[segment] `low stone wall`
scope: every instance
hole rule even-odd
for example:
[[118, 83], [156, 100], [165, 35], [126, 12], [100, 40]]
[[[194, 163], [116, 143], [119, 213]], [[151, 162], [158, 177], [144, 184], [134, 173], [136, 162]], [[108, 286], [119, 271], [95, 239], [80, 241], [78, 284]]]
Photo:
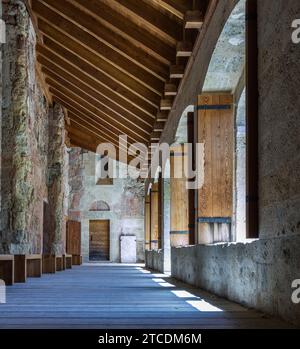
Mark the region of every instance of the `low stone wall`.
[[145, 263], [147, 268], [158, 271], [162, 273], [164, 272], [164, 257], [163, 250], [150, 250], [152, 251], [146, 250], [145, 253]]
[[291, 286], [293, 280], [300, 278], [300, 235], [270, 239], [262, 239], [247, 243], [207, 245], [200, 245], [189, 247], [173, 248], [171, 254], [172, 276], [178, 279], [242, 304], [251, 308], [255, 308], [269, 314], [280, 317], [299, 326], [300, 322], [300, 304], [292, 303], [291, 298], [293, 290]]

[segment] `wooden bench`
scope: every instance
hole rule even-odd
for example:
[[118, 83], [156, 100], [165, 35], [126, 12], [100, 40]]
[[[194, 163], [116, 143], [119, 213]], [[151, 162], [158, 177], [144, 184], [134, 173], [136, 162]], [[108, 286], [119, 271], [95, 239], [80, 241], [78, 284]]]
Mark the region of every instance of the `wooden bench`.
[[4, 281], [7, 286], [13, 285], [14, 283], [14, 256], [12, 255], [0, 255], [0, 279]]
[[65, 270], [67, 267], [69, 270], [70, 263], [72, 263], [72, 255], [68, 255], [64, 254], [66, 255], [43, 255], [43, 273], [48, 274], [49, 274]]
[[72, 264], [76, 266], [82, 265], [82, 256], [80, 255], [72, 255]]
[[65, 269], [72, 269], [72, 255], [68, 254], [65, 254], [64, 257]]
[[43, 255], [43, 273], [46, 274], [54, 274], [56, 271], [56, 256], [54, 255]]
[[22, 283], [26, 282], [27, 277], [41, 277], [42, 275], [42, 255], [38, 254], [34, 254], [36, 255], [15, 255], [14, 258], [15, 263], [14, 272], [14, 278], [16, 283]]
[[56, 255], [56, 271], [61, 271], [65, 270], [65, 268], [64, 255]]

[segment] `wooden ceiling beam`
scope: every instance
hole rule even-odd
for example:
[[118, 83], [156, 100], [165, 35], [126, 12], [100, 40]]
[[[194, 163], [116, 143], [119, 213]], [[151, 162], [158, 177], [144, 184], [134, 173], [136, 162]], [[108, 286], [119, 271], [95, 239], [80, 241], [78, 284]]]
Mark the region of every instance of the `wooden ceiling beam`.
[[[99, 130], [96, 128], [92, 126], [92, 125], [76, 115], [71, 113], [72, 120], [71, 118], [72, 124], [68, 128], [72, 127], [72, 126], [76, 125], [77, 130], [83, 134], [83, 136], [87, 130], [88, 135], [91, 135], [92, 137], [96, 137], [97, 141], [97, 146], [105, 143], [112, 144], [115, 148], [117, 150], [121, 150], [124, 152], [128, 153], [128, 148], [130, 147], [133, 149], [139, 150], [134, 146], [134, 143], [132, 143], [128, 142], [127, 148], [121, 143], [120, 143], [116, 140], [117, 141], [112, 141], [108, 139], [104, 136], [99, 136]], [[82, 129], [86, 130], [83, 133]]]
[[78, 8], [69, 2], [65, 1], [64, 2], [55, 0], [42, 0], [45, 4], [69, 21], [72, 22], [103, 43], [114, 50], [116, 54], [120, 54], [125, 57], [144, 70], [150, 73], [160, 80], [165, 81], [168, 75], [168, 68], [166, 64], [164, 64], [152, 57], [140, 48], [135, 46], [129, 40], [120, 40], [120, 36], [111, 30], [100, 21], [96, 19], [87, 12], [85, 8]]
[[89, 151], [95, 153], [96, 151], [96, 146], [95, 146], [76, 140], [70, 138], [70, 148], [81, 148], [87, 151]]
[[177, 95], [177, 91], [178, 89], [176, 84], [172, 83], [167, 83], [165, 84], [165, 88], [164, 92], [165, 96], [175, 96]]
[[193, 11], [188, 11], [185, 13], [184, 20], [184, 28], [187, 29], [197, 29], [197, 30], [201, 29], [202, 26], [204, 21], [204, 16], [202, 11], [195, 10]]
[[132, 104], [128, 103], [125, 99], [120, 98], [120, 96], [116, 94], [113, 94], [111, 90], [105, 89], [105, 85], [98, 84], [87, 76], [83, 74], [78, 70], [76, 73], [72, 74], [62, 69], [43, 58], [41, 58], [44, 63], [42, 70], [45, 76], [48, 76], [54, 78], [59, 77], [64, 80], [76, 86], [81, 90], [86, 91], [93, 96], [98, 97], [100, 101], [101, 99], [107, 100], [107, 104], [111, 105], [113, 109], [116, 108], [120, 108], [125, 114], [125, 115], [129, 114], [133, 117], [141, 121], [146, 127], [150, 126], [151, 127], [153, 126], [154, 116], [148, 114], [137, 108]]
[[172, 65], [170, 68], [170, 79], [182, 79], [184, 77], [185, 67], [181, 65]]
[[80, 80], [76, 80], [71, 76], [62, 71], [60, 75], [58, 71], [53, 72], [45, 67], [43, 69], [44, 75], [52, 80], [61, 85], [78, 94], [84, 93], [82, 94], [94, 99], [97, 102], [103, 103], [104, 107], [110, 108], [114, 112], [118, 114], [121, 118], [138, 127], [143, 131], [150, 132], [153, 126], [153, 119], [151, 119], [151, 123], [147, 123], [143, 120], [135, 115], [122, 108], [118, 105], [88, 86], [83, 84]]
[[[89, 115], [89, 117], [97, 122], [99, 126], [106, 130], [105, 132], [107, 132], [119, 135], [127, 135], [129, 140], [135, 142], [141, 142], [143, 143], [148, 141], [147, 137], [143, 137], [135, 131], [122, 124], [118, 124], [118, 123], [111, 120], [107, 120], [108, 116], [99, 109], [90, 104], [82, 98], [69, 91], [60, 89], [59, 90], [51, 86], [50, 90], [53, 95], [65, 101], [74, 108], [79, 111], [83, 114]], [[67, 109], [70, 108], [66, 105]]]
[[[70, 113], [71, 115], [71, 126], [67, 127], [67, 129], [71, 129], [69, 128], [75, 125], [78, 131], [78, 132], [82, 133], [83, 137], [86, 131], [88, 136], [96, 138], [98, 144], [109, 143], [113, 145], [118, 149], [127, 150], [116, 140], [111, 140], [109, 137], [101, 135], [98, 128], [94, 126], [90, 123], [83, 119], [79, 116], [72, 113]], [[82, 130], [84, 129], [85, 131]]]
[[98, 99], [92, 98], [89, 94], [78, 89], [74, 86], [65, 81], [58, 78], [54, 79], [49, 77], [45, 80], [50, 86], [58, 90], [64, 91], [79, 96], [78, 98], [84, 99], [89, 105], [93, 106], [101, 111], [103, 117], [106, 116], [107, 120], [111, 120], [112, 125], [117, 125], [123, 127], [127, 127], [131, 132], [132, 130], [138, 135], [144, 137], [144, 140], [147, 140], [149, 135], [151, 132], [151, 126], [146, 130], [137, 125], [137, 123], [131, 122], [120, 114], [119, 114], [100, 103]]
[[100, 71], [90, 64], [54, 42], [48, 38], [44, 38], [44, 41], [47, 46], [42, 46], [38, 44], [37, 47], [38, 53], [51, 62], [56, 65], [63, 68], [63, 69], [67, 69], [71, 67], [79, 70], [90, 78], [96, 81], [97, 83], [107, 87], [124, 98], [129, 102], [134, 103], [135, 106], [141, 109], [146, 112], [150, 115], [154, 115], [157, 111], [157, 107], [145, 100], [128, 89], [117, 81]]
[[194, 46], [192, 42], [186, 41], [182, 41], [177, 43], [177, 51], [176, 53], [177, 57], [190, 57], [192, 55], [193, 47]]
[[98, 135], [97, 130], [96, 130], [91, 127], [91, 125], [82, 123], [82, 121], [78, 122], [78, 118], [77, 120], [72, 118], [71, 123], [71, 125], [66, 126], [66, 129], [68, 133], [68, 135], [72, 142], [73, 137], [72, 136], [72, 135], [76, 135], [82, 141], [93, 144], [109, 143], [109, 140]]
[[164, 111], [159, 111], [157, 115], [156, 121], [159, 122], [166, 122], [168, 118], [168, 112]]
[[[99, 72], [97, 75], [101, 76], [105, 75], [107, 81], [107, 78], [113, 81], [145, 101], [155, 107], [159, 104], [160, 97], [158, 94], [150, 90], [145, 86], [141, 84], [127, 75], [116, 69], [112, 66], [110, 66], [100, 59], [95, 55], [79, 45], [71, 39], [65, 36], [57, 31], [58, 36], [49, 35], [50, 38], [44, 38], [44, 45], [55, 53], [59, 54], [63, 58], [68, 61], [73, 62], [83, 62], [91, 66]], [[104, 62], [104, 65], [100, 64]]]
[[155, 35], [145, 30], [145, 28], [133, 22], [128, 20], [124, 14], [113, 11], [110, 6], [99, 0], [68, 0], [68, 1], [95, 18], [104, 24], [112, 31], [125, 40], [130, 42], [137, 47], [142, 49], [148, 54], [163, 63], [169, 65], [174, 61], [175, 49], [175, 45], [170, 46], [166, 44]]
[[165, 42], [170, 45], [176, 45], [176, 42], [182, 40], [182, 29], [179, 23], [173, 20], [169, 17], [163, 14], [155, 9], [149, 4], [145, 1], [141, 0], [138, 1], [134, 0], [101, 0], [109, 6], [115, 11], [123, 14], [128, 17], [128, 20], [130, 20], [146, 29], [146, 30], [151, 32]]
[[160, 105], [160, 110], [163, 111], [168, 111], [172, 109], [173, 101], [172, 99], [162, 99]]
[[91, 63], [99, 69], [113, 77], [143, 96], [155, 103], [161, 94], [163, 89], [163, 82], [154, 76], [135, 64], [127, 58], [121, 55], [108, 46], [107, 46], [85, 31], [65, 19], [37, 0], [33, 2], [33, 8], [38, 17], [38, 23], [40, 31], [45, 35], [49, 36], [59, 43], [63, 45], [74, 53]]
[[165, 122], [156, 122], [154, 125], [153, 131], [156, 132], [161, 132], [163, 131], [165, 126]]
[[[81, 126], [76, 123], [77, 122], [73, 122], [73, 124], [67, 128], [68, 134], [70, 138], [71, 142], [71, 145], [83, 148], [84, 149], [94, 152], [96, 152], [98, 147], [101, 143], [110, 143], [104, 139], [95, 136], [94, 132], [92, 131], [87, 127], [84, 132], [80, 129], [77, 128]], [[119, 151], [120, 149], [127, 152], [127, 149], [123, 149], [116, 146], [116, 160], [119, 160]], [[128, 156], [128, 164], [133, 158], [133, 157], [129, 155]]]
[[[95, 153], [97, 152], [97, 148], [100, 143], [107, 143], [101, 141], [101, 142], [96, 138], [94, 138], [92, 134], [89, 141], [84, 137], [85, 133], [83, 133], [77, 129], [77, 125], [73, 124], [71, 128], [70, 126], [68, 131], [70, 136], [71, 144], [72, 147], [79, 147], [84, 149]], [[116, 156], [115, 160], [121, 161], [123, 160], [119, 158], [119, 149], [120, 148], [116, 147]], [[128, 162], [129, 164], [131, 160], [134, 160], [132, 156], [128, 155]], [[84, 131], [89, 134], [88, 130]]]
[[183, 21], [185, 12], [192, 9], [193, 5], [193, 0], [146, 0], [147, 2], [157, 6], [158, 8], [160, 7], [166, 10], [170, 13], [177, 17], [181, 20]]
[[[97, 144], [103, 143], [110, 143], [116, 147], [118, 147], [119, 146], [118, 137], [111, 137], [111, 136], [107, 134], [103, 135], [98, 125], [89, 120], [87, 122], [87, 119], [79, 113], [77, 111], [76, 113], [70, 112], [70, 117], [71, 125], [76, 124], [78, 129], [79, 130], [84, 133], [86, 130], [93, 134], [94, 137], [98, 137], [99, 141], [100, 142]], [[63, 103], [64, 102], [57, 97], [54, 98], [61, 103]]]

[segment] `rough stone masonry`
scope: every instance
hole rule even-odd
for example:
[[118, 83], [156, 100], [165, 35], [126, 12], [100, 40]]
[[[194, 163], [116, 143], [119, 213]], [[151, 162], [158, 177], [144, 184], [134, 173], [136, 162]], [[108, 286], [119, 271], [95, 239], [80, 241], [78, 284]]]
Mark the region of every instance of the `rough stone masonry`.
[[50, 209], [54, 224], [53, 230], [50, 237], [45, 237], [49, 251], [62, 252], [63, 248], [62, 239], [63, 230], [62, 223], [63, 202], [64, 192], [62, 184], [62, 171], [64, 155], [64, 120], [62, 110], [57, 104], [51, 108], [44, 96], [36, 74], [36, 58], [35, 54], [36, 34], [23, 1], [3, 1], [3, 18], [6, 24], [6, 42], [2, 50], [3, 57], [2, 68], [3, 83], [2, 104], [2, 133], [1, 142], [2, 150], [1, 185], [2, 201], [1, 212], [0, 253], [11, 253], [15, 254], [32, 253], [41, 253], [43, 248], [43, 202], [51, 202]]

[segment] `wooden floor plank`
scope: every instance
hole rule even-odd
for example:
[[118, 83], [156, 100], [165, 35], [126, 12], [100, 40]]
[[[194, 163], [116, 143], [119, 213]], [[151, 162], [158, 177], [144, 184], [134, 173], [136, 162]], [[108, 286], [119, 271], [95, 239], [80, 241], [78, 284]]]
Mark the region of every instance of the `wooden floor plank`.
[[[278, 320], [269, 318], [260, 313], [245, 308], [239, 305], [220, 298], [201, 290], [192, 287], [155, 272], [144, 273], [144, 269], [135, 265], [99, 264], [93, 264], [85, 265], [52, 275], [45, 275], [40, 279], [28, 279], [27, 284], [18, 284], [7, 288], [7, 304], [0, 304], [0, 328], [23, 328], [27, 329], [72, 328], [110, 329], [155, 328], [167, 329], [184, 328], [198, 328], [202, 329], [217, 328], [289, 328], [289, 325]], [[204, 302], [206, 307], [216, 307], [220, 311], [211, 311], [215, 308], [200, 311], [187, 302], [191, 301]], [[187, 298], [178, 297], [178, 291], [186, 291]], [[172, 285], [166, 287], [166, 282]]]

